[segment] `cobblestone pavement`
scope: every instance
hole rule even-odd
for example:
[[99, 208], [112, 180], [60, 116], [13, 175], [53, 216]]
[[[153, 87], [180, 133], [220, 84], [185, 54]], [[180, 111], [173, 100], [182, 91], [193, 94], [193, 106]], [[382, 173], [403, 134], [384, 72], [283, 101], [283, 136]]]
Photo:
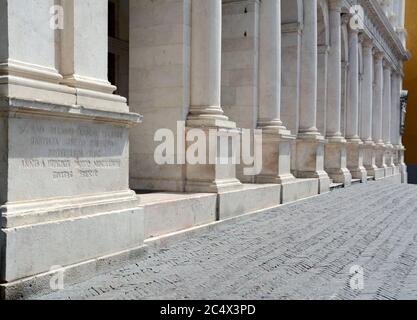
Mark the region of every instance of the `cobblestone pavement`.
[[[62, 291], [42, 297], [42, 299], [399, 299], [417, 299], [417, 186], [405, 185], [394, 185], [384, 182], [374, 182], [367, 185], [358, 185], [255, 215], [249, 219], [220, 227], [216, 229], [176, 243], [168, 248], [108, 274], [101, 275]], [[352, 290], [350, 270], [355, 264], [364, 268], [364, 290]]]

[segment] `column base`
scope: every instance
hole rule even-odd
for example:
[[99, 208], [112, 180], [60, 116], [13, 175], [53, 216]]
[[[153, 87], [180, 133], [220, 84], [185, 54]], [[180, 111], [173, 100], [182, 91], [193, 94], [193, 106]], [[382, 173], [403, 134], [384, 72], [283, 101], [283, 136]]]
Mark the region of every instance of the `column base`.
[[390, 177], [394, 175], [394, 171], [395, 167], [393, 161], [393, 146], [390, 144], [389, 144], [385, 146], [385, 163], [386, 167], [385, 169], [386, 177]]
[[386, 158], [385, 149], [385, 145], [381, 143], [375, 146], [375, 152], [376, 158], [375, 156], [375, 161], [377, 168], [375, 172], [375, 180], [379, 180], [385, 178], [386, 176], [387, 167], [385, 163], [386, 161], [385, 156]]
[[255, 177], [256, 183], [267, 184], [283, 184], [295, 181], [295, 178], [291, 172], [291, 144], [295, 139], [295, 137], [290, 135], [288, 131], [286, 131], [287, 134], [264, 132], [262, 143], [262, 168], [261, 173]]
[[401, 177], [402, 183], [407, 184], [408, 182], [408, 170], [407, 166], [404, 161], [404, 157], [405, 149], [403, 145], [399, 145], [398, 150], [398, 158], [399, 166]]
[[357, 179], [366, 184], [368, 175], [367, 171], [363, 165], [363, 144], [358, 142], [347, 142], [347, 166], [351, 174], [353, 179]]
[[363, 160], [364, 166], [367, 172], [367, 176], [376, 179], [375, 177], [376, 175], [376, 171], [378, 171], [378, 167], [376, 165], [376, 152], [375, 145], [372, 143], [367, 143], [363, 145]]
[[346, 142], [328, 142], [325, 146], [325, 170], [329, 176], [335, 183], [342, 184], [346, 187], [351, 186], [352, 176], [350, 172], [347, 168]]
[[[186, 128], [187, 132], [194, 129], [198, 129], [204, 132], [204, 136], [198, 137], [205, 140], [201, 145], [201, 149], [204, 145], [206, 150], [199, 150], [195, 153], [205, 152], [205, 158], [199, 160], [187, 158], [185, 168], [186, 173], [185, 192], [210, 193], [217, 193], [229, 191], [242, 188], [242, 184], [236, 177], [236, 158], [233, 154], [233, 143], [230, 145], [230, 138], [233, 140], [240, 136], [238, 131], [231, 123], [231, 128], [208, 127]], [[222, 151], [220, 146], [222, 141], [220, 136], [228, 137], [227, 144], [227, 150]], [[187, 150], [194, 146], [195, 142], [187, 142]], [[220, 153], [218, 154], [219, 151], [224, 154], [223, 160]], [[213, 136], [214, 132], [217, 136]], [[187, 151], [187, 156], [190, 156]], [[214, 139], [217, 141], [210, 141]]]

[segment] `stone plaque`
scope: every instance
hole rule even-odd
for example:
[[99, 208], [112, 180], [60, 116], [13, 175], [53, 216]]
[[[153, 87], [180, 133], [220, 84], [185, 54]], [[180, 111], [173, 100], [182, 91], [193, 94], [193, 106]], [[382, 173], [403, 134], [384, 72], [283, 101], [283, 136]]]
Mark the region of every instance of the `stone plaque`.
[[127, 128], [88, 122], [79, 122], [52, 120], [10, 119], [9, 126], [9, 192], [8, 201], [12, 202], [71, 196], [92, 195], [105, 192], [128, 190], [128, 132]]

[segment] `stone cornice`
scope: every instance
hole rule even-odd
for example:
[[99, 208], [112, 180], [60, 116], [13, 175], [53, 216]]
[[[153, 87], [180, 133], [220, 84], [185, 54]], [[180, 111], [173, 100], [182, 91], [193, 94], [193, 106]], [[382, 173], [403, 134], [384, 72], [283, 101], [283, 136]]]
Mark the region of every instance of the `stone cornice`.
[[72, 120], [81, 120], [99, 122], [121, 126], [131, 127], [141, 122], [143, 118], [141, 115], [128, 112], [119, 112], [93, 109], [91, 108], [79, 106], [68, 106], [42, 102], [38, 101], [32, 101], [20, 99], [4, 97], [0, 99], [0, 118], [21, 116], [22, 117], [36, 117]]
[[363, 31], [368, 37], [373, 39], [375, 47], [379, 50], [385, 53], [385, 57], [391, 64], [395, 70], [402, 72], [403, 61], [410, 59], [410, 54], [404, 47], [398, 34], [394, 29], [388, 18], [387, 18], [380, 5], [376, 0], [344, 0], [345, 4], [345, 8], [349, 8], [354, 5], [358, 4], [362, 6], [364, 10], [364, 22], [365, 26]]

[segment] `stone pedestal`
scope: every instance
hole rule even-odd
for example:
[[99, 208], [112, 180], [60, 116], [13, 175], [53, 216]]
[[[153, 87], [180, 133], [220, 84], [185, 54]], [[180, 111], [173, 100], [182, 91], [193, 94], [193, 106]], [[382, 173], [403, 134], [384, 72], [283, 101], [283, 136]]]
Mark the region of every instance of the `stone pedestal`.
[[[6, 98], [1, 100], [0, 134], [1, 138], [0, 149], [2, 154], [1, 167], [1, 238], [0, 289], [4, 297], [13, 298], [14, 292], [25, 295], [25, 285], [34, 275], [38, 278], [48, 277], [55, 272], [64, 272], [65, 284], [71, 283], [72, 277], [78, 279], [83, 275], [69, 271], [86, 262], [93, 263], [99, 259], [142, 247], [144, 238], [144, 222], [143, 211], [138, 205], [135, 193], [129, 189], [128, 181], [129, 127], [141, 120], [138, 115], [121, 112], [111, 112], [52, 104], [44, 102]], [[44, 282], [39, 280], [37, 290], [48, 289], [39, 284]]]
[[394, 171], [394, 175], [399, 175], [401, 174], [400, 161], [400, 151], [401, 147], [397, 145], [395, 145], [393, 149], [393, 159]]
[[295, 137], [291, 136], [289, 132], [285, 135], [281, 134], [263, 132], [262, 149], [262, 171], [256, 178], [256, 183], [272, 183], [283, 184], [294, 181], [295, 179], [291, 172], [291, 144]]
[[330, 179], [328, 175], [324, 170], [324, 153], [325, 141], [322, 137], [318, 136], [314, 137], [307, 138], [305, 137], [297, 140], [296, 147], [296, 174], [297, 178], [301, 178], [306, 179], [311, 178], [315, 178], [319, 180], [319, 194], [329, 192], [330, 188]]
[[363, 163], [369, 177], [374, 177], [372, 178], [377, 179], [377, 176], [380, 175], [377, 171], [378, 171], [378, 168], [376, 164], [376, 149], [374, 144], [364, 144], [362, 148], [363, 150]]
[[359, 179], [363, 183], [367, 183], [367, 172], [363, 164], [363, 144], [358, 142], [347, 142], [347, 166], [351, 173], [353, 179]]
[[[205, 133], [198, 137], [206, 147], [205, 157], [201, 158], [201, 162], [195, 163], [194, 159], [190, 159], [189, 153], [195, 142], [187, 142], [186, 173], [186, 181], [185, 192], [214, 193], [223, 192], [241, 188], [241, 183], [236, 177], [236, 156], [233, 147], [232, 140], [239, 137], [239, 133], [237, 129], [232, 127], [227, 128], [211, 127], [204, 128], [200, 127], [194, 128], [190, 126], [187, 129], [187, 135], [194, 129], [199, 130], [195, 132]], [[203, 150], [197, 150], [193, 157]], [[222, 136], [229, 140], [226, 143]]]
[[325, 164], [326, 172], [335, 183], [342, 183], [346, 187], [351, 185], [352, 176], [350, 172], [347, 168], [347, 163], [346, 142], [329, 142], [325, 146]]
[[393, 176], [394, 174], [394, 166], [395, 168], [393, 161], [393, 146], [391, 145], [387, 145], [385, 148], [385, 166], [386, 164], [385, 172], [385, 176], [388, 177]]
[[408, 184], [408, 171], [406, 163], [405, 165], [404, 157], [405, 149], [402, 145], [399, 151], [399, 161], [400, 171], [402, 183]]
[[376, 156], [376, 165], [378, 168], [377, 172], [379, 172], [378, 177], [376, 175], [375, 179], [377, 180], [382, 179], [385, 177], [387, 169], [386, 163], [386, 159], [385, 146], [381, 144], [377, 144], [375, 148]]

